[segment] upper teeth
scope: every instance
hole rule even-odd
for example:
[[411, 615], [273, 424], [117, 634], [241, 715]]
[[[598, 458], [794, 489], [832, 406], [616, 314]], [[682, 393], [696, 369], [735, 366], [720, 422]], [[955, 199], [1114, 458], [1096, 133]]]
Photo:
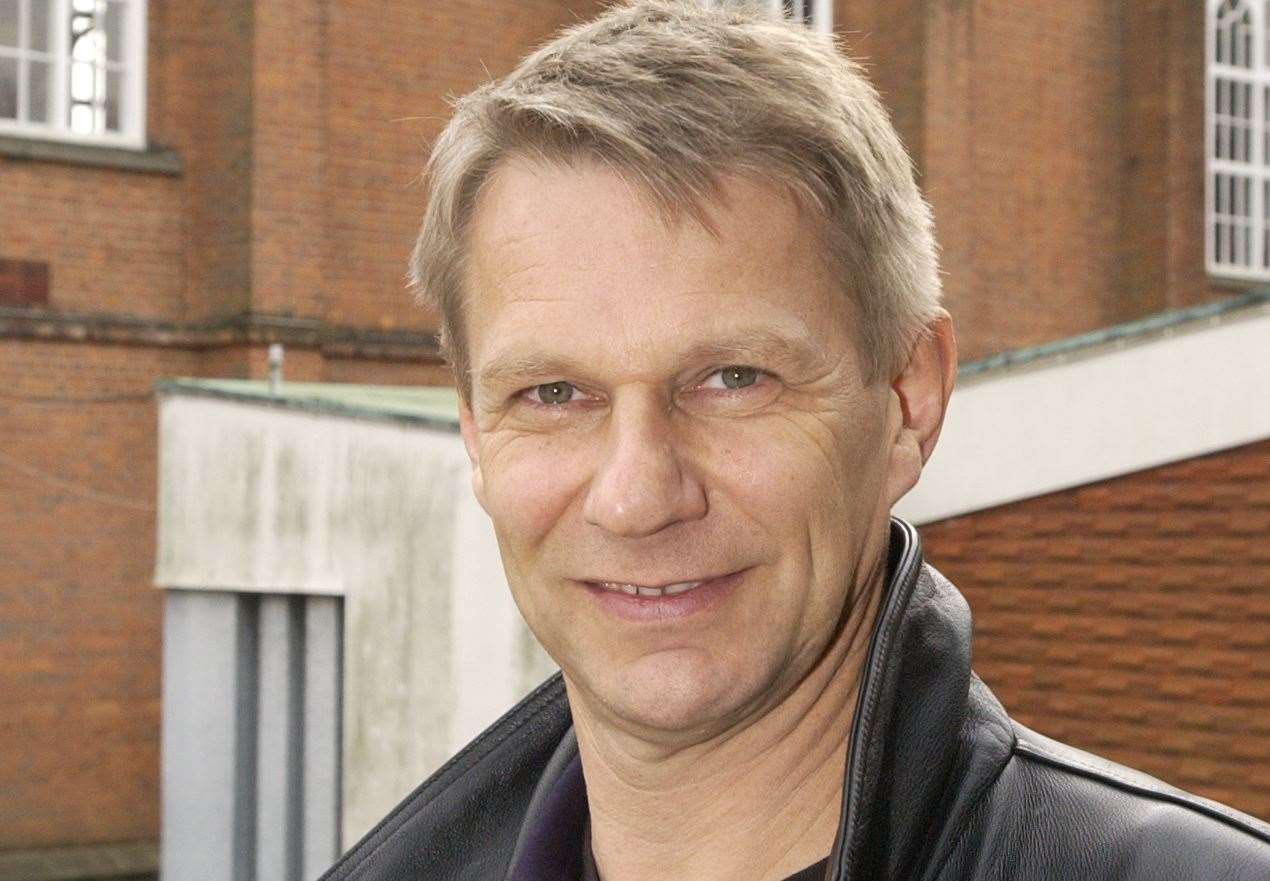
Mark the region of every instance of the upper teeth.
[[621, 592], [631, 595], [648, 596], [648, 597], [680, 594], [690, 590], [700, 585], [703, 581], [691, 581], [672, 584], [657, 588], [625, 583], [601, 582], [597, 585], [605, 590]]

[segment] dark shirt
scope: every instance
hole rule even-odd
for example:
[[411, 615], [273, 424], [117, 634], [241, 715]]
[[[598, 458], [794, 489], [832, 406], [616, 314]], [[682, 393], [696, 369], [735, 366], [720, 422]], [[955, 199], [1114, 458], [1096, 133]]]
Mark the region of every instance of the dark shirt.
[[827, 877], [828, 863], [828, 856], [820, 861], [797, 872], [793, 875], [789, 877], [786, 881], [822, 881]]
[[[785, 881], [823, 881], [827, 873], [828, 861], [827, 857], [812, 865], [808, 866], [788, 877]], [[586, 846], [583, 852], [583, 867], [580, 881], [601, 881], [589, 845], [589, 833], [586, 837]]]

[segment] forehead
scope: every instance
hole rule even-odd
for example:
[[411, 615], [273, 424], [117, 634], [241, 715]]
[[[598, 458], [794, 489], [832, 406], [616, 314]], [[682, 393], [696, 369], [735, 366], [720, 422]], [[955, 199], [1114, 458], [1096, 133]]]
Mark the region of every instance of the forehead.
[[498, 168], [483, 190], [470, 224], [464, 324], [473, 374], [479, 378], [482, 361], [523, 350], [527, 356], [546, 348], [623, 363], [673, 359], [677, 351], [710, 343], [716, 337], [756, 331], [789, 338], [816, 337], [822, 343], [849, 322], [847, 299], [829, 274], [815, 223], [784, 190], [737, 176], [724, 177], [718, 195], [704, 205], [709, 229], [687, 214], [670, 220], [625, 178], [597, 164], [564, 165], [513, 160]]

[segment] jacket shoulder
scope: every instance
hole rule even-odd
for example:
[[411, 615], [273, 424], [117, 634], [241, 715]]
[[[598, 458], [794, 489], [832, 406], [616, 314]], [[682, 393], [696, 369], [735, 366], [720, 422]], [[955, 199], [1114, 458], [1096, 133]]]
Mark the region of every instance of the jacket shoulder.
[[542, 770], [572, 723], [561, 677], [558, 672], [526, 697], [422, 783], [342, 857], [319, 881], [401, 881], [423, 877], [456, 881], [500, 877], [510, 861], [522, 820]]
[[1017, 734], [1015, 754], [1023, 760], [1047, 765], [1062, 775], [1085, 777], [1142, 799], [1147, 803], [1167, 804], [1180, 807], [1198, 823], [1213, 821], [1230, 828], [1233, 832], [1270, 845], [1270, 824], [1215, 801], [1192, 794], [1165, 783], [1151, 776], [1059, 742], [1014, 723]]
[[933, 878], [1011, 878], [1019, 881], [1065, 877], [1104, 881], [1264, 881], [1270, 877], [1270, 825], [1213, 801], [1187, 793], [1150, 776], [1048, 738], [1013, 722], [1016, 738], [1010, 758], [978, 804], [951, 852]]

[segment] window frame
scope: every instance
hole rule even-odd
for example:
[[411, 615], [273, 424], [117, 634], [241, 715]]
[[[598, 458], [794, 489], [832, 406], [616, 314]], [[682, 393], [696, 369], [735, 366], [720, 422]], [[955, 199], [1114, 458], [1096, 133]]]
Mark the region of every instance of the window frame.
[[[833, 0], [768, 0], [771, 11], [783, 17], [809, 25], [813, 31], [824, 33], [833, 33]], [[810, 22], [807, 21], [810, 13]]]
[[[119, 97], [119, 131], [81, 133], [71, 130], [69, 89], [70, 63], [69, 27], [73, 0], [48, 0], [51, 7], [48, 51], [44, 54], [52, 69], [49, 96], [48, 122], [32, 122], [27, 119], [0, 119], [0, 136], [85, 145], [95, 145], [136, 150], [146, 150], [148, 31], [148, 0], [116, 0], [125, 11], [123, 26], [125, 50], [119, 67], [125, 72], [123, 89]], [[18, 58], [17, 98], [18, 116], [23, 116], [25, 102], [29, 100], [27, 82], [32, 49], [0, 47], [0, 57]], [[33, 0], [18, 0], [20, 45], [30, 26], [28, 21]]]
[[[834, 0], [763, 0], [768, 14], [806, 24], [809, 12], [811, 17], [810, 26], [812, 30], [822, 33], [833, 33], [833, 18]], [[715, 7], [725, 5], [732, 0], [699, 0], [706, 5]]]
[[1215, 280], [1270, 282], [1270, 54], [1267, 0], [1239, 0], [1234, 14], [1241, 16], [1246, 9], [1251, 34], [1248, 67], [1238, 64], [1238, 58], [1218, 62], [1218, 39], [1224, 40], [1218, 17], [1227, 0], [1208, 0], [1205, 6], [1204, 243], [1206, 273]]

